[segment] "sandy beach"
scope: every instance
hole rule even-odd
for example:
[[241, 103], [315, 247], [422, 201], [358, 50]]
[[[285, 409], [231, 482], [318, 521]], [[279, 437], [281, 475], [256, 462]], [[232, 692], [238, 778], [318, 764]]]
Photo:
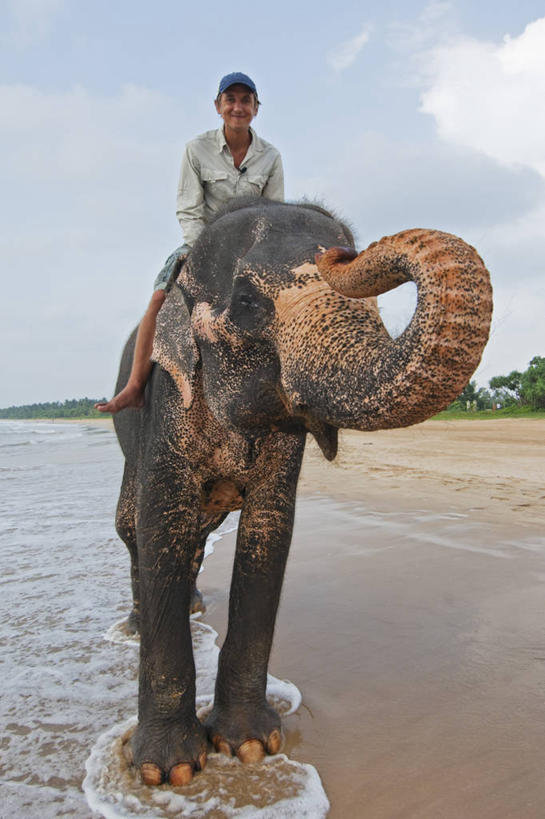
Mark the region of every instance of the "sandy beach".
[[[338, 459], [328, 464], [309, 438], [299, 489], [295, 530], [280, 607], [270, 668], [274, 676], [292, 681], [302, 692], [303, 705], [284, 721], [285, 751], [293, 760], [315, 765], [331, 803], [331, 819], [541, 819], [545, 814], [545, 615], [545, 419], [501, 419], [488, 421], [430, 421], [407, 429], [370, 433], [343, 432]], [[60, 708], [66, 712], [65, 690], [73, 691], [68, 705], [73, 734], [57, 725], [58, 745], [48, 751], [46, 770], [62, 765], [70, 790], [65, 803], [81, 816], [81, 765], [95, 737], [134, 709], [136, 671], [99, 636], [112, 621], [126, 615], [129, 593], [127, 554], [111, 528], [120, 463], [114, 441], [99, 434], [112, 420], [90, 421], [91, 431], [66, 443], [57, 463], [71, 460], [64, 473], [57, 469], [52, 485], [65, 481], [58, 512], [50, 512], [51, 501], [36, 484], [25, 518], [29, 524], [13, 547], [29, 601], [42, 600], [47, 582], [56, 589], [47, 617], [63, 626], [57, 636], [63, 655], [55, 654], [59, 686], [44, 685], [37, 643], [36, 682], [14, 683], [11, 701], [25, 732]], [[224, 638], [235, 536], [229, 533], [216, 543], [199, 581], [208, 608], [204, 619]], [[44, 534], [32, 525], [32, 514], [53, 522], [54, 542], [66, 560], [66, 580], [51, 574], [47, 560], [38, 572]], [[51, 815], [48, 786], [37, 792], [30, 772], [22, 785], [12, 783], [14, 804], [21, 806], [21, 786], [43, 799], [28, 815]], [[44, 615], [39, 607], [12, 625], [19, 638], [11, 643], [14, 652]], [[17, 748], [16, 766], [32, 769], [32, 753], [19, 741], [16, 724], [10, 748]], [[86, 474], [84, 495], [70, 495], [75, 475]], [[38, 578], [34, 598], [28, 589], [28, 558]], [[79, 538], [86, 547], [73, 549], [69, 501]], [[101, 524], [88, 512], [113, 507]], [[20, 449], [26, 459], [39, 456], [40, 446]], [[67, 634], [78, 633], [78, 651], [65, 644]], [[101, 557], [94, 571], [79, 565], [83, 559], [93, 564], [97, 552]], [[78, 567], [77, 584], [72, 581], [71, 559]], [[39, 734], [36, 755], [47, 752]], [[93, 726], [89, 734], [80, 727], [82, 718]], [[26, 482], [43, 473], [24, 472]], [[80, 680], [68, 690], [63, 679]], [[14, 670], [24, 661], [14, 656]], [[28, 701], [36, 704], [27, 717]], [[98, 593], [105, 596], [97, 611]], [[16, 492], [12, 505], [19, 510]]]
[[[337, 461], [329, 465], [310, 440], [300, 483], [296, 525], [279, 614], [271, 664], [272, 674], [292, 680], [303, 692], [303, 708], [285, 720], [285, 749], [292, 758], [315, 765], [331, 802], [330, 817], [437, 819], [527, 819], [545, 816], [545, 635], [542, 627], [545, 596], [545, 421], [503, 419], [495, 421], [430, 421], [408, 429], [371, 433], [344, 433]], [[207, 563], [200, 583], [209, 607], [205, 618], [223, 637], [235, 535], [228, 535]]]

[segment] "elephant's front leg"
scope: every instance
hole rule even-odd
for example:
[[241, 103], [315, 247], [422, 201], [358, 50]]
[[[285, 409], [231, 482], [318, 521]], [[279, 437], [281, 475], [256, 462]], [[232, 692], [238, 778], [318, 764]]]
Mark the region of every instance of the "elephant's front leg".
[[204, 767], [206, 760], [206, 733], [195, 715], [195, 672], [190, 631], [189, 610], [192, 587], [192, 558], [199, 539], [199, 493], [193, 488], [191, 480], [158, 480], [156, 473], [147, 480], [142, 493], [143, 503], [137, 514], [137, 532], [141, 609], [141, 632], [138, 727], [131, 741], [133, 761], [146, 784], [155, 785], [167, 780], [173, 785], [187, 784], [195, 771]]
[[259, 761], [266, 753], [277, 753], [281, 744], [280, 716], [266, 701], [267, 670], [284, 571], [292, 535], [296, 486], [303, 447], [280, 474], [271, 475], [258, 486], [248, 488], [240, 520], [230, 598], [228, 632], [219, 659], [214, 706], [206, 721], [209, 736], [216, 749], [228, 754], [236, 753], [243, 762]]

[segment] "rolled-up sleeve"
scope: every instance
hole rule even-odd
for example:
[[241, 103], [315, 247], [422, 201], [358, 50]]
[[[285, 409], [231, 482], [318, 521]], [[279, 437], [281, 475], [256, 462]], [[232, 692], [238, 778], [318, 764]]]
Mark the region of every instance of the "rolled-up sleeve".
[[200, 176], [198, 162], [192, 154], [188, 145], [183, 154], [177, 196], [177, 205], [176, 214], [183, 232], [185, 244], [191, 247], [205, 225], [204, 210], [204, 191]]
[[269, 199], [281, 201], [284, 201], [284, 178], [282, 161], [279, 153], [276, 158], [266, 184], [262, 191], [262, 196]]

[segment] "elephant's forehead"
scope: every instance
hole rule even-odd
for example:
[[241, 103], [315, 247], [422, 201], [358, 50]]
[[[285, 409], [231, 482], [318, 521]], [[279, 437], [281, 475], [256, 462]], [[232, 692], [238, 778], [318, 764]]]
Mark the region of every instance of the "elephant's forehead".
[[247, 264], [240, 271], [240, 275], [250, 281], [262, 292], [273, 299], [286, 289], [301, 289], [307, 286], [310, 282], [323, 281], [316, 264], [307, 261], [301, 264], [287, 265], [280, 268], [276, 267], [265, 267], [257, 265]]
[[291, 268], [291, 272], [297, 280], [301, 279], [307, 281], [311, 278], [319, 277], [318, 269], [316, 264], [308, 262], [305, 262], [302, 264]]

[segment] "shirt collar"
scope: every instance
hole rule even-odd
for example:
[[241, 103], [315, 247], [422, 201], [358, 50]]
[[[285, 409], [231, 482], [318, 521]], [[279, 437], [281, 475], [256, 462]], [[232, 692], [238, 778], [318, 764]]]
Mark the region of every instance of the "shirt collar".
[[[251, 134], [252, 138], [246, 157], [250, 156], [255, 152], [262, 152], [264, 149], [263, 143], [251, 126], [249, 130]], [[225, 147], [228, 151], [229, 149], [225, 138], [223, 127], [218, 128], [216, 134], [216, 140], [218, 153], [222, 153]]]

